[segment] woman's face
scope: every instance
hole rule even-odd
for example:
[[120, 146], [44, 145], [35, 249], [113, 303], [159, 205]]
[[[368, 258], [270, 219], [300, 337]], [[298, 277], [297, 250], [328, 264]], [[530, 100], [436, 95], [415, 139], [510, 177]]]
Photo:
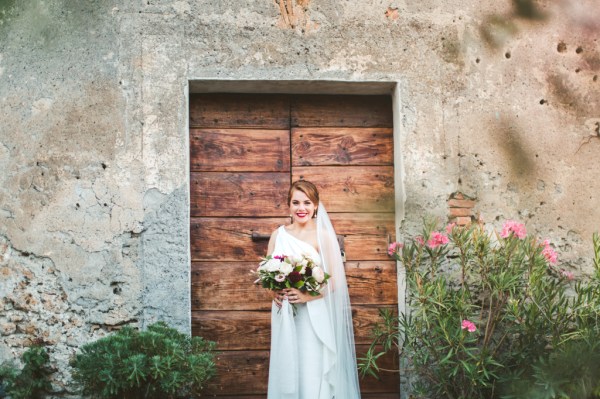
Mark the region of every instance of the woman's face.
[[298, 190], [294, 190], [291, 197], [290, 206], [290, 213], [292, 216], [293, 223], [297, 223], [302, 224], [306, 223], [312, 219], [315, 212], [315, 205], [306, 194]]

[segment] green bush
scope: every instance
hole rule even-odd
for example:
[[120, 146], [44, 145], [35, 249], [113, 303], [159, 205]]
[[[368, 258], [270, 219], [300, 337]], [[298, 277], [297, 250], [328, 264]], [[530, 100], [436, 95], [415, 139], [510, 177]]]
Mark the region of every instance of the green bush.
[[214, 342], [204, 340], [200, 337], [190, 337], [179, 332], [163, 323], [152, 324], [146, 331], [139, 331], [130, 327], [126, 327], [115, 333], [83, 346], [72, 362], [74, 381], [82, 387], [83, 394], [98, 398], [175, 398], [197, 396], [208, 380], [215, 375]]
[[[556, 254], [548, 241], [541, 241], [526, 235], [524, 225], [508, 220], [501, 233], [487, 232], [482, 224], [464, 228], [449, 225], [444, 232], [436, 231], [436, 223], [426, 223], [423, 234], [403, 244], [395, 243], [390, 248], [390, 254], [402, 263], [406, 271], [408, 313], [396, 317], [388, 312], [381, 312], [384, 321], [375, 326], [373, 342], [365, 357], [360, 360], [361, 373], [378, 376], [377, 359], [388, 351], [398, 350], [408, 363], [407, 368], [416, 372], [420, 377], [414, 393], [418, 396], [448, 398], [483, 398], [510, 397], [519, 391], [517, 380], [530, 380], [541, 386], [555, 383], [553, 374], [543, 372], [561, 363], [560, 356], [568, 356], [577, 345], [584, 345], [588, 337], [600, 337], [600, 239], [594, 234], [595, 274], [586, 281], [574, 281], [572, 273], [557, 266]], [[589, 387], [598, 387], [597, 376], [590, 375]], [[564, 390], [560, 386], [552, 397], [559, 397]]]
[[583, 399], [600, 398], [600, 336], [591, 336], [582, 340], [570, 341], [563, 345], [557, 350], [550, 353], [549, 357], [539, 359], [533, 364], [531, 375], [524, 378], [513, 378], [511, 383], [505, 391], [504, 397], [508, 399], [519, 399], [523, 398], [534, 399], [568, 398], [573, 399]]
[[3, 397], [2, 391], [12, 399], [35, 399], [43, 397], [51, 388], [48, 377], [51, 372], [47, 365], [49, 357], [45, 349], [39, 346], [31, 346], [22, 356], [23, 368], [20, 370], [12, 364], [3, 364], [0, 368], [0, 397]]

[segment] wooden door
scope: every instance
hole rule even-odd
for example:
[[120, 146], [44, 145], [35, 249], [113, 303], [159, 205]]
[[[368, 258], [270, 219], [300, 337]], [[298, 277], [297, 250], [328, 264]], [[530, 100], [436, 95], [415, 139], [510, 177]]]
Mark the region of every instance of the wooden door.
[[[260, 258], [266, 254], [268, 236], [278, 226], [289, 222], [287, 191], [291, 182], [302, 178], [316, 183], [337, 233], [344, 236], [347, 276], [353, 311], [357, 357], [365, 352], [369, 343], [369, 331], [376, 319], [379, 307], [397, 308], [396, 265], [387, 256], [386, 250], [394, 231], [393, 150], [391, 98], [383, 96], [313, 96], [229, 94], [192, 95], [190, 99], [192, 303], [192, 333], [216, 341], [220, 352], [217, 363], [219, 376], [207, 389], [206, 397], [255, 399], [266, 397], [268, 374], [270, 335], [270, 299], [263, 290], [252, 284], [253, 278], [249, 271], [255, 269]], [[364, 398], [398, 398], [398, 374], [386, 374], [380, 381], [368, 377], [360, 381]], [[393, 355], [384, 360], [384, 368], [398, 368]]]

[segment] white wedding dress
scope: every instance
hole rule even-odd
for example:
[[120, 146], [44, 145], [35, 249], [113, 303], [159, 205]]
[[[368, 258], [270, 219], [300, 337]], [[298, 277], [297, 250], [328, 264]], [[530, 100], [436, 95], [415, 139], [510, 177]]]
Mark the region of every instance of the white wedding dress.
[[268, 390], [268, 399], [360, 399], [352, 326], [351, 313], [344, 268], [335, 234], [325, 210], [321, 203], [317, 223], [317, 233], [321, 254], [311, 245], [289, 234], [284, 226], [279, 227], [272, 255], [306, 255], [321, 262], [324, 270], [332, 276], [322, 293], [324, 297], [301, 304], [296, 304], [296, 316], [288, 301], [284, 300], [280, 310], [273, 302], [271, 321], [271, 345]]
[[[319, 298], [303, 304], [296, 304], [296, 313], [294, 317], [292, 306], [285, 299], [280, 310], [273, 302], [272, 309], [272, 328], [268, 394], [268, 399], [331, 399], [333, 395], [329, 373], [333, 364], [335, 353], [334, 335], [324, 298]], [[321, 262], [321, 256], [312, 245], [300, 240], [288, 233], [283, 225], [278, 230], [273, 255], [299, 256], [304, 254]]]

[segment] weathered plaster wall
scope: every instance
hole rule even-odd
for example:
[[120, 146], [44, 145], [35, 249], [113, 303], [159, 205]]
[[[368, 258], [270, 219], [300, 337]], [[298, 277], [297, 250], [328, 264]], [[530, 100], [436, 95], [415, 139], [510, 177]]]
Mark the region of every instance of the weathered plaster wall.
[[373, 80], [399, 81], [403, 139], [406, 199], [405, 233], [415, 231], [423, 214], [447, 215], [446, 198], [457, 190], [476, 198], [483, 218], [498, 225], [505, 218], [524, 220], [531, 232], [551, 239], [574, 268], [585, 268], [591, 252], [591, 233], [598, 229], [598, 152], [600, 148], [600, 53], [597, 0], [482, 1], [436, 1], [368, 0], [364, 1], [286, 0], [295, 10], [281, 9], [279, 1], [161, 0], [128, 1], [0, 0], [0, 310], [0, 359], [14, 357], [36, 337], [50, 343], [52, 362], [57, 368], [55, 390], [68, 389], [68, 358], [79, 345], [127, 322], [145, 325], [160, 318], [189, 331], [189, 267], [187, 217], [187, 82], [194, 79]]

